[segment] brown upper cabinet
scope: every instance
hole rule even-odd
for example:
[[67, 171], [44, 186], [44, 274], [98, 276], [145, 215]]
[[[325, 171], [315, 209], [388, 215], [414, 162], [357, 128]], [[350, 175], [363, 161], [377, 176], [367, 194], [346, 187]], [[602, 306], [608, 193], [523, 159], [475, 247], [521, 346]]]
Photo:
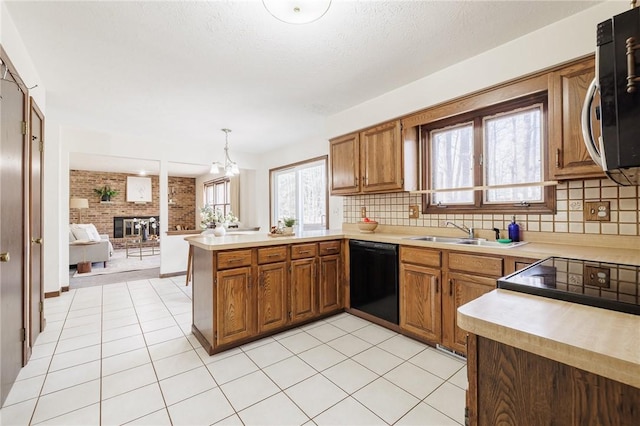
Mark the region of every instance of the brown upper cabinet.
[[[593, 162], [585, 146], [581, 128], [581, 114], [583, 105], [588, 88], [595, 75], [595, 61], [593, 57], [573, 63], [550, 74], [549, 95], [549, 150], [550, 156], [549, 160], [550, 176], [557, 179], [596, 178], [605, 177], [602, 169]], [[596, 140], [600, 133], [600, 127], [592, 110], [592, 119]]]
[[[595, 58], [591, 55], [577, 60], [475, 92], [379, 125], [330, 140], [331, 180], [331, 195], [342, 195], [410, 191], [418, 189], [419, 168], [418, 131], [419, 126], [447, 118], [467, 114], [508, 101], [544, 93], [548, 95], [548, 147], [548, 179], [566, 180], [604, 177], [604, 173], [591, 159], [584, 144], [581, 127], [581, 113], [587, 90], [595, 74]], [[599, 137], [599, 125], [592, 110], [595, 136]]]
[[418, 168], [417, 141], [413, 129], [407, 133], [403, 132], [400, 121], [396, 120], [361, 131], [330, 140], [331, 172], [331, 195], [345, 195], [361, 193], [376, 193], [402, 191], [407, 191], [417, 189], [417, 172]]

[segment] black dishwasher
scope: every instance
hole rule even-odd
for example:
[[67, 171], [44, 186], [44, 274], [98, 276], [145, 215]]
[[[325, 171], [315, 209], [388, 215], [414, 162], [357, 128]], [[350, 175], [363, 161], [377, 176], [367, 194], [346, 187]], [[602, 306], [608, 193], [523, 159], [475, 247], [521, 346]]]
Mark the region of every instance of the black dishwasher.
[[349, 244], [350, 250], [350, 294], [351, 308], [356, 309], [395, 324], [399, 324], [398, 279], [398, 245], [394, 244], [372, 242], [356, 240], [350, 240]]

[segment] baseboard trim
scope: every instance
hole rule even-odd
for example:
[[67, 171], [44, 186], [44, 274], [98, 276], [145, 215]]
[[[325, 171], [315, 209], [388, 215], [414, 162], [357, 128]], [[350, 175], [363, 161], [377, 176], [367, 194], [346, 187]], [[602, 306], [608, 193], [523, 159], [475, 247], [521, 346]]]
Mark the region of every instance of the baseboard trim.
[[70, 288], [69, 286], [62, 286], [61, 288], [61, 292], [68, 292]]
[[59, 291], [55, 291], [51, 292], [45, 292], [44, 297], [46, 299], [48, 298], [59, 297], [61, 292]]
[[176, 272], [164, 274], [160, 274], [159, 277], [162, 278], [167, 278], [176, 276], [185, 275], [186, 273], [186, 271], [181, 271], [183, 272]]

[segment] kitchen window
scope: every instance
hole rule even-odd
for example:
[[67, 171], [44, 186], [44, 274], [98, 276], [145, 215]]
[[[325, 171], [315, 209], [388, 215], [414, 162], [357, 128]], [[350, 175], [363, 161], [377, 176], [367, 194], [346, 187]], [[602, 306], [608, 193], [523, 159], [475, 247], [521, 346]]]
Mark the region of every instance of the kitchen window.
[[225, 216], [232, 211], [231, 210], [230, 179], [226, 177], [207, 182], [204, 185], [204, 204], [211, 206], [214, 210], [220, 210]]
[[555, 193], [552, 188], [543, 186], [547, 175], [545, 160], [546, 154], [547, 103], [546, 93], [519, 99], [422, 126], [423, 144], [423, 187], [430, 192], [423, 197], [423, 212], [439, 213], [479, 211], [501, 213], [516, 213], [529, 212], [552, 213], [555, 205]]
[[276, 225], [278, 221], [286, 217], [295, 218], [299, 230], [313, 230], [328, 229], [327, 215], [328, 211], [327, 166], [327, 156], [324, 156], [270, 170], [270, 200], [271, 224]]

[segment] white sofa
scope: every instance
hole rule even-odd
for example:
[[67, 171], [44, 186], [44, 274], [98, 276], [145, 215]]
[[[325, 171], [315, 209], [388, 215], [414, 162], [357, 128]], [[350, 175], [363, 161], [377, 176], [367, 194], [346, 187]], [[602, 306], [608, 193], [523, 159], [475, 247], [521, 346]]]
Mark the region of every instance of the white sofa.
[[79, 225], [70, 225], [69, 236], [69, 265], [76, 265], [81, 262], [103, 262], [105, 267], [113, 251], [112, 245], [107, 234], [99, 234], [92, 224], [86, 225], [83, 224]]

